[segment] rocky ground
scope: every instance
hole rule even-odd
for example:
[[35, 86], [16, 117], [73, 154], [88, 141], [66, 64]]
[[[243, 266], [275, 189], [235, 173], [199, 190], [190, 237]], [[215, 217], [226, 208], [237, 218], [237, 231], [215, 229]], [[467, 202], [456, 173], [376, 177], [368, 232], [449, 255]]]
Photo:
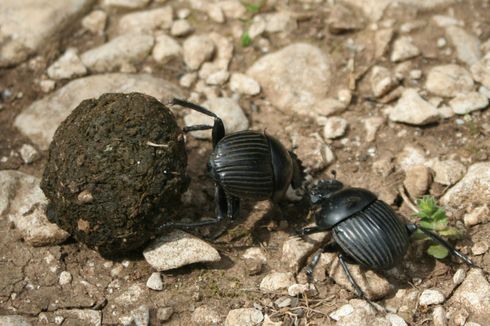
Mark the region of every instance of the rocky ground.
[[[303, 268], [307, 257], [331, 237], [328, 233], [300, 239], [293, 232], [310, 222], [306, 201], [287, 201], [273, 207], [269, 202], [244, 203], [239, 219], [213, 244], [202, 240], [216, 229], [174, 231], [154, 241], [140, 254], [110, 260], [74, 241], [69, 234], [48, 222], [45, 213], [46, 199], [39, 186], [50, 142], [57, 127], [82, 100], [110, 92], [144, 92], [165, 102], [172, 96], [185, 97], [209, 108], [223, 118], [228, 132], [244, 129], [265, 130], [295, 151], [303, 162], [310, 180], [327, 177], [336, 169], [338, 179], [350, 185], [369, 188], [408, 219], [415, 220], [401, 191], [413, 200], [430, 193], [445, 207], [451, 224], [466, 229], [466, 237], [455, 245], [486, 271], [490, 271], [489, 237], [490, 167], [490, 0], [343, 0], [249, 0], [1, 0], [0, 5], [0, 295], [0, 325], [99, 325], [103, 324], [234, 325], [488, 325], [490, 321], [490, 286], [487, 275], [477, 268], [471, 269], [455, 259], [436, 260], [424, 252], [427, 244], [414, 242], [401, 265], [382, 274], [351, 265], [351, 270], [365, 292], [388, 312], [379, 312], [355, 296], [333, 253], [324, 253], [315, 274], [315, 286], [307, 284]], [[205, 163], [211, 149], [209, 132], [187, 136], [191, 187], [184, 195], [179, 220], [213, 216], [213, 185], [206, 173]], [[181, 126], [207, 122], [201, 115], [173, 107]]]

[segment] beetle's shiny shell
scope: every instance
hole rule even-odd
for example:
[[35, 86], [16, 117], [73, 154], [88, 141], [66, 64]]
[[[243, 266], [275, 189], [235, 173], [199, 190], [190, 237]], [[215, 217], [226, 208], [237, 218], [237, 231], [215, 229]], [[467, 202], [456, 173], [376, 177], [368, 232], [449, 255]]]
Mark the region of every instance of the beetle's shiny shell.
[[371, 269], [380, 270], [384, 270], [389, 269], [396, 265], [404, 256], [407, 250], [409, 242], [409, 236], [405, 225], [388, 205], [380, 200], [377, 200], [364, 209], [357, 212], [333, 227], [333, 235], [334, 239], [345, 252], [359, 263]]

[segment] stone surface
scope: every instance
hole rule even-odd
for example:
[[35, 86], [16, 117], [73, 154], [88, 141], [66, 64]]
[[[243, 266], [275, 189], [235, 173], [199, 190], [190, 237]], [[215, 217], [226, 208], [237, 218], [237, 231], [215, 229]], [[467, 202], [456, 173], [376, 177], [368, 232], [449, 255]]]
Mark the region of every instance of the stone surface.
[[422, 98], [415, 89], [408, 88], [403, 91], [402, 96], [395, 105], [389, 112], [389, 120], [397, 122], [401, 122], [414, 125], [423, 125], [435, 122], [439, 120], [439, 112], [434, 106]]
[[160, 34], [155, 39], [155, 45], [152, 51], [152, 56], [155, 61], [161, 64], [164, 64], [171, 60], [175, 58], [179, 58], [182, 53], [182, 48], [178, 42], [170, 36], [164, 34]]
[[250, 95], [256, 95], [260, 93], [260, 85], [252, 78], [244, 74], [238, 73], [233, 73], [231, 76], [230, 85], [230, 89], [234, 92], [241, 94]]
[[464, 115], [474, 111], [486, 108], [488, 106], [489, 100], [486, 96], [478, 92], [474, 91], [469, 93], [459, 94], [450, 101], [449, 102], [450, 106], [456, 114]]
[[226, 318], [224, 325], [227, 326], [255, 326], [259, 325], [263, 320], [263, 315], [261, 311], [254, 308], [242, 308], [238, 309], [234, 309], [229, 312]]
[[214, 248], [204, 241], [180, 230], [175, 230], [158, 238], [147, 247], [143, 252], [146, 261], [155, 269], [159, 271], [163, 271], [178, 268], [190, 264], [200, 262], [215, 262], [221, 259], [220, 255]]
[[344, 316], [340, 316], [339, 320], [337, 321], [336, 325], [349, 326], [354, 326], [352, 325], [361, 326], [392, 326], [392, 323], [387, 319], [383, 317], [378, 317], [374, 308], [367, 303], [366, 301], [358, 299], [353, 299], [348, 302], [353, 308], [352, 312]]
[[185, 36], [193, 32], [193, 28], [189, 21], [185, 19], [181, 19], [174, 21], [172, 25], [170, 30], [170, 34], [173, 36], [180, 37]]
[[323, 134], [324, 138], [329, 139], [333, 139], [338, 138], [344, 136], [348, 126], [348, 122], [344, 118], [336, 117], [330, 117], [328, 118], [327, 118], [324, 125]]
[[42, 150], [47, 149], [58, 126], [82, 100], [90, 98], [98, 98], [102, 93], [117, 92], [142, 92], [163, 101], [176, 97], [182, 96], [182, 91], [176, 86], [165, 80], [142, 74], [131, 75], [116, 73], [112, 74], [96, 75], [83, 78], [72, 81], [48, 96], [32, 103], [29, 107], [23, 110], [16, 118], [14, 124], [24, 135], [28, 137]]
[[385, 118], [381, 117], [371, 117], [364, 119], [363, 123], [366, 130], [366, 135], [365, 139], [367, 142], [371, 142], [375, 140], [378, 129], [384, 124], [385, 120]]
[[414, 198], [419, 198], [426, 194], [429, 188], [432, 181], [432, 175], [429, 168], [423, 165], [417, 165], [412, 167], [411, 167], [405, 171], [405, 179], [403, 183], [405, 188], [410, 195]]
[[0, 316], [0, 325], [3, 326], [30, 326], [32, 325], [28, 318], [24, 316], [16, 315], [3, 315], [5, 316]]
[[326, 144], [318, 133], [314, 133], [306, 136], [295, 134], [292, 137], [293, 146], [296, 148], [295, 153], [301, 161], [306, 170], [306, 171], [317, 172], [323, 170], [335, 160], [335, 157], [332, 149]]
[[253, 78], [260, 84], [265, 95], [273, 105], [286, 112], [289, 110], [297, 111], [306, 110], [312, 105], [326, 97], [330, 82], [331, 69], [330, 66], [330, 57], [320, 49], [311, 45], [303, 43], [295, 43], [284, 48], [278, 51], [264, 56], [257, 61], [248, 69], [247, 74]]
[[465, 29], [457, 26], [450, 26], [446, 28], [446, 33], [449, 39], [455, 47], [457, 56], [459, 60], [465, 63], [470, 66], [474, 64], [479, 60], [481, 56], [480, 47], [480, 42], [478, 38], [472, 34], [468, 33]]
[[164, 308], [159, 308], [157, 311], [157, 319], [162, 322], [165, 322], [169, 320], [173, 314], [174, 313], [174, 309], [171, 307], [162, 307]]
[[310, 255], [323, 243], [330, 237], [330, 232], [322, 232], [305, 236], [301, 238], [299, 237], [291, 237], [284, 242], [282, 249], [282, 254], [281, 261], [285, 264], [294, 272], [298, 272], [300, 268], [308, 257]]
[[340, 308], [329, 314], [329, 317], [334, 320], [337, 321], [343, 317], [347, 316], [353, 313], [354, 309], [354, 307], [350, 304], [346, 304], [340, 307]]
[[443, 293], [438, 290], [432, 289], [428, 289], [424, 290], [419, 298], [419, 304], [423, 306], [425, 306], [441, 304], [445, 301], [445, 297]]
[[442, 306], [438, 306], [433, 309], [432, 317], [433, 319], [434, 326], [447, 326], [446, 314], [445, 310]]
[[472, 209], [471, 211], [464, 215], [464, 224], [467, 226], [473, 226], [481, 223], [488, 222], [490, 219], [490, 210], [487, 204], [484, 205], [480, 206], [479, 206]]
[[305, 294], [309, 296], [313, 296], [317, 294], [318, 292], [313, 284], [312, 284], [306, 283], [308, 284], [294, 284], [288, 287], [288, 295], [293, 297]]
[[136, 33], [152, 33], [159, 30], [165, 30], [170, 29], [173, 21], [173, 10], [171, 6], [166, 6], [164, 7], [148, 10], [129, 13], [121, 17], [119, 21], [118, 29], [119, 34]]
[[72, 276], [70, 272], [66, 271], [62, 271], [59, 276], [59, 283], [61, 286], [65, 285], [70, 284], [72, 280]]
[[19, 150], [19, 152], [24, 163], [28, 164], [32, 163], [38, 159], [39, 159], [41, 155], [40, 154], [33, 146], [28, 144], [24, 144]]
[[394, 89], [398, 84], [398, 82], [387, 68], [380, 66], [375, 66], [372, 68], [370, 80], [371, 85], [371, 89], [375, 97], [380, 97], [386, 94], [390, 91]]
[[147, 287], [153, 290], [160, 291], [163, 289], [163, 281], [160, 272], [153, 272], [148, 279], [146, 283]]
[[488, 89], [490, 89], [490, 50], [481, 60], [471, 66], [471, 71], [474, 79], [482, 84]]
[[56, 80], [63, 79], [69, 79], [77, 76], [81, 76], [87, 74], [87, 69], [83, 63], [78, 55], [77, 50], [73, 48], [70, 48], [65, 51], [65, 53], [47, 69], [47, 73], [49, 77]]
[[339, 34], [352, 31], [357, 30], [362, 28], [362, 17], [358, 17], [352, 9], [342, 4], [338, 3], [332, 7], [329, 16], [326, 21], [328, 25], [330, 32], [334, 34]]
[[260, 284], [260, 290], [264, 292], [272, 292], [284, 289], [286, 289], [293, 284], [296, 283], [293, 274], [290, 272], [272, 272], [263, 278]]
[[461, 93], [466, 93], [472, 91], [474, 83], [471, 74], [464, 68], [458, 65], [452, 64], [446, 65], [436, 66], [431, 69], [428, 74], [425, 86], [431, 93], [445, 97], [453, 97]]
[[398, 62], [410, 59], [415, 57], [419, 55], [420, 51], [412, 42], [412, 38], [409, 36], [402, 36], [395, 40], [390, 58], [392, 62]]
[[204, 62], [210, 60], [214, 53], [215, 49], [215, 44], [209, 36], [205, 35], [195, 35], [186, 39], [183, 44], [183, 51], [184, 61], [189, 68], [189, 69], [194, 70], [198, 69]]
[[0, 22], [2, 22], [0, 40], [3, 39], [0, 43], [0, 67], [10, 66], [21, 62], [46, 44], [46, 42], [52, 38], [58, 38], [58, 32], [62, 31], [71, 21], [83, 14], [94, 1], [92, 0], [26, 0], [21, 2], [14, 0], [2, 0], [0, 3]]
[[460, 180], [464, 175], [466, 171], [466, 167], [458, 161], [454, 160], [445, 160], [441, 161], [437, 160], [430, 165], [432, 170], [433, 170], [435, 174], [434, 181], [447, 186], [451, 186]]
[[21, 172], [6, 170], [0, 171], [0, 216], [8, 217], [25, 241], [31, 245], [38, 246], [52, 245], [61, 243], [67, 239], [69, 234], [61, 229], [55, 224], [49, 222], [46, 216], [45, 211], [47, 200], [39, 186], [40, 180], [37, 178]]
[[484, 254], [488, 251], [489, 247], [489, 246], [488, 242], [484, 241], [479, 241], [475, 243], [474, 244], [471, 249], [473, 254], [473, 255], [477, 256], [478, 255], [482, 255]]
[[100, 311], [89, 309], [67, 309], [65, 310], [57, 310], [55, 314], [62, 317], [64, 325], [75, 324], [98, 325], [102, 325], [102, 312]]
[[[221, 118], [224, 124], [226, 133], [230, 133], [242, 130], [247, 130], [249, 126], [248, 120], [239, 104], [234, 100], [230, 98], [221, 98], [210, 99], [201, 105], [213, 112]], [[213, 125], [213, 118], [205, 115], [196, 111], [192, 111], [184, 117], [185, 124], [188, 126], [202, 124]], [[201, 139], [211, 139], [211, 131], [195, 131], [191, 133], [194, 137]]]
[[206, 79], [206, 83], [209, 85], [223, 85], [229, 79], [230, 75], [228, 71], [224, 70], [219, 70], [215, 72], [214, 72], [207, 77]]
[[149, 324], [150, 318], [150, 314], [149, 307], [145, 305], [141, 305], [141, 306], [131, 311], [129, 316], [124, 316], [120, 318], [120, 321], [123, 326], [148, 326]]
[[400, 167], [403, 171], [407, 171], [410, 168], [417, 165], [424, 165], [427, 160], [424, 151], [421, 147], [414, 145], [409, 144], [405, 146], [401, 152], [397, 156], [397, 162]]
[[82, 19], [81, 23], [83, 27], [84, 28], [94, 34], [102, 35], [104, 32], [106, 26], [107, 20], [107, 14], [102, 10], [94, 10], [89, 14]]
[[208, 306], [204, 305], [196, 308], [192, 314], [192, 321], [194, 325], [212, 326], [220, 324], [222, 319], [219, 313], [214, 309]]
[[107, 43], [83, 53], [80, 57], [84, 65], [91, 70], [97, 72], [106, 72], [115, 70], [129, 64], [136, 64], [142, 62], [148, 55], [153, 47], [154, 39], [152, 35], [138, 34], [124, 34], [113, 39]]

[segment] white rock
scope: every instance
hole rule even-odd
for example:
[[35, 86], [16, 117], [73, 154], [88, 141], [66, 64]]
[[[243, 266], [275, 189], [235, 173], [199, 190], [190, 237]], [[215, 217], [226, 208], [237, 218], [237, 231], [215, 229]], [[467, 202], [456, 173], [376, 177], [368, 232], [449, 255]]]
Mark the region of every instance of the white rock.
[[[213, 112], [222, 119], [227, 133], [230, 133], [248, 129], [249, 125], [248, 120], [243, 111], [237, 102], [230, 98], [216, 98], [206, 101], [202, 106]], [[192, 111], [184, 117], [185, 125], [188, 126], [200, 124], [205, 124], [212, 125], [214, 121], [212, 117], [207, 116], [195, 111]], [[208, 131], [196, 131], [191, 134], [198, 139], [211, 139], [211, 133]]]
[[417, 165], [424, 165], [427, 161], [424, 151], [420, 147], [409, 144], [405, 146], [401, 152], [397, 156], [397, 162], [402, 170], [406, 171], [410, 168]]
[[82, 19], [81, 23], [83, 28], [84, 28], [94, 34], [97, 34], [102, 35], [104, 32], [106, 26], [107, 20], [107, 14], [102, 10], [94, 10], [89, 14]]
[[379, 58], [381, 57], [387, 52], [392, 39], [395, 33], [393, 28], [383, 28], [385, 29], [380, 29], [375, 32], [374, 40], [375, 48], [375, 58]]
[[23, 144], [19, 151], [19, 152], [24, 163], [29, 164], [35, 161], [40, 158], [40, 154], [33, 146], [28, 144]]
[[73, 48], [70, 48], [65, 51], [65, 53], [47, 69], [47, 73], [50, 78], [58, 80], [61, 79], [69, 79], [73, 77], [84, 75], [87, 73], [87, 68], [83, 64], [77, 53], [77, 50]]
[[423, 306], [434, 305], [441, 304], [445, 301], [445, 297], [443, 293], [438, 290], [431, 289], [427, 289], [422, 292], [422, 293], [419, 299], [419, 304]]
[[5, 216], [9, 218], [26, 242], [34, 246], [40, 246], [57, 244], [61, 243], [67, 239], [69, 235], [67, 232], [61, 229], [55, 224], [49, 222], [46, 216], [45, 211], [47, 200], [39, 186], [40, 179], [17, 171], [4, 170], [0, 172], [0, 216]]
[[25, 136], [29, 137], [34, 144], [41, 150], [47, 150], [55, 131], [59, 125], [81, 101], [90, 98], [98, 98], [102, 93], [116, 92], [139, 92], [147, 94], [156, 98], [164, 102], [174, 97], [182, 97], [183, 93], [177, 86], [165, 80], [142, 74], [131, 75], [115, 73], [117, 74], [108, 74], [91, 76], [72, 81], [48, 96], [33, 103], [16, 117], [14, 124]]
[[464, 269], [463, 268], [459, 268], [455, 273], [453, 276], [453, 283], [454, 285], [458, 285], [462, 283], [464, 280], [466, 276], [466, 273]]
[[479, 82], [483, 85], [488, 89], [490, 89], [490, 52], [488, 52], [481, 60], [471, 66], [471, 71], [474, 79]]
[[449, 102], [449, 104], [455, 113], [462, 115], [487, 107], [489, 100], [486, 96], [478, 92], [474, 91], [469, 93], [459, 94]]
[[419, 198], [426, 194], [432, 182], [432, 176], [429, 168], [423, 165], [415, 165], [405, 170], [405, 178], [403, 184], [409, 194], [414, 198]]
[[403, 36], [395, 40], [390, 58], [392, 62], [398, 62], [410, 59], [419, 55], [420, 51], [412, 42], [412, 38], [409, 36]]
[[487, 88], [483, 86], [480, 86], [478, 92], [479, 90], [479, 93], [484, 95], [485, 96], [490, 99], [490, 89]]
[[476, 322], [481, 322], [484, 326], [490, 318], [490, 285], [480, 269], [471, 269], [463, 282], [454, 292], [449, 302], [451, 304], [459, 304], [470, 312], [472, 316], [472, 320]]
[[263, 15], [258, 15], [254, 16], [251, 24], [248, 30], [248, 34], [252, 40], [264, 33], [266, 29], [266, 21]]
[[447, 44], [447, 40], [443, 37], [441, 37], [437, 39], [437, 43], [436, 43], [438, 48], [442, 48], [446, 46]]
[[397, 315], [392, 313], [388, 313], [385, 317], [391, 324], [391, 326], [407, 326], [407, 324], [404, 319]]
[[266, 263], [267, 261], [267, 259], [262, 249], [258, 247], [253, 247], [247, 249], [242, 256], [243, 259], [249, 259], [261, 261], [262, 263]]
[[326, 241], [327, 237], [330, 237], [330, 232], [322, 232], [308, 235], [303, 238], [297, 237], [291, 237], [284, 242], [282, 249], [282, 254], [281, 261], [285, 264], [291, 269], [295, 272], [298, 272], [300, 268], [308, 257], [310, 255], [314, 252], [316, 248]]
[[173, 20], [173, 10], [171, 6], [167, 6], [165, 7], [131, 13], [125, 15], [119, 20], [118, 29], [119, 34], [136, 33], [151, 33], [157, 30], [165, 30], [171, 28]]
[[225, 21], [225, 16], [222, 9], [219, 6], [219, 5], [212, 3], [210, 3], [207, 7], [207, 11], [206, 11], [210, 19], [218, 23], [224, 23]]
[[260, 284], [260, 290], [264, 292], [272, 292], [283, 289], [287, 289], [291, 285], [296, 283], [293, 274], [289, 272], [272, 272], [264, 277]]
[[126, 307], [127, 306], [133, 305], [140, 301], [147, 292], [147, 290], [143, 285], [139, 284], [132, 284], [132, 285], [119, 295], [114, 300], [115, 303]]
[[318, 133], [314, 133], [307, 136], [305, 136], [298, 134], [293, 134], [292, 138], [293, 146], [296, 148], [295, 153], [301, 161], [307, 171], [317, 172], [322, 170], [332, 163], [336, 159], [332, 149], [324, 141]]
[[195, 35], [186, 39], [183, 45], [183, 49], [184, 61], [188, 67], [192, 70], [196, 70], [206, 61], [210, 60], [214, 54], [215, 48], [215, 44], [209, 36], [205, 35]]
[[222, 0], [218, 2], [217, 3], [217, 4], [221, 9], [226, 17], [232, 19], [239, 19], [243, 17], [245, 15], [246, 11], [245, 7], [243, 6], [242, 2], [241, 2], [237, 0]]
[[375, 97], [380, 97], [386, 94], [397, 86], [398, 86], [398, 82], [387, 68], [380, 66], [374, 66], [372, 69], [370, 81], [371, 85], [371, 89]]
[[227, 326], [255, 326], [260, 325], [264, 318], [262, 313], [260, 310], [253, 308], [242, 308], [238, 309], [234, 309], [229, 312], [226, 318], [224, 325]]
[[151, 0], [103, 0], [102, 5], [105, 7], [110, 8], [114, 8], [119, 9], [117, 8], [128, 9], [136, 9], [145, 7], [150, 1]]
[[422, 98], [415, 89], [408, 88], [403, 91], [402, 96], [394, 107], [389, 111], [389, 118], [391, 121], [400, 122], [416, 125], [423, 125], [438, 121], [440, 117], [437, 109], [431, 104]]
[[[67, 309], [65, 310], [56, 310], [55, 314], [63, 320], [77, 321], [80, 324], [90, 325], [94, 325], [98, 326], [102, 325], [102, 311], [98, 310], [86, 309]], [[69, 324], [69, 322], [65, 322], [64, 324]]]
[[229, 79], [230, 75], [230, 73], [228, 71], [224, 70], [219, 70], [211, 74], [207, 77], [206, 82], [209, 85], [223, 85]]
[[147, 326], [149, 325], [150, 317], [150, 313], [149, 308], [145, 305], [141, 305], [141, 306], [131, 312], [129, 316], [125, 316], [120, 318], [120, 321], [123, 326]]
[[263, 320], [262, 326], [283, 326], [283, 322], [282, 321], [278, 321], [276, 322], [272, 321], [268, 315], [266, 314], [264, 317], [264, 322]]
[[14, 0], [2, 0], [0, 3], [0, 22], [2, 22], [0, 40], [0, 67], [4, 67], [22, 62], [30, 55], [34, 53], [40, 48], [45, 46], [47, 42], [55, 40], [61, 35], [60, 31], [64, 29], [75, 20], [77, 16], [87, 9], [93, 1], [89, 0], [25, 0], [21, 2]]
[[453, 97], [460, 93], [467, 93], [473, 90], [473, 80], [471, 74], [461, 66], [453, 64], [437, 66], [430, 69], [425, 86], [431, 93], [445, 97]]
[[221, 317], [219, 313], [215, 310], [208, 306], [204, 305], [196, 308], [192, 314], [192, 322], [196, 325], [210, 326], [217, 325], [221, 323]]
[[39, 81], [39, 85], [41, 89], [44, 93], [48, 93], [55, 89], [56, 85], [56, 81], [50, 79], [47, 79]]
[[152, 289], [153, 290], [159, 291], [163, 290], [163, 281], [160, 272], [153, 272], [148, 279], [146, 284], [148, 288]]
[[113, 70], [121, 67], [125, 64], [133, 64], [142, 62], [150, 52], [154, 43], [154, 39], [152, 35], [138, 34], [125, 34], [115, 38], [109, 42], [105, 44], [85, 52], [81, 55], [81, 59], [84, 65], [93, 71], [100, 72], [112, 71]]
[[347, 109], [347, 104], [339, 100], [332, 98], [326, 98], [317, 102], [310, 107], [306, 108], [298, 108], [295, 112], [306, 115], [316, 119], [320, 117], [325, 117], [342, 113]]
[[180, 19], [185, 19], [189, 17], [191, 13], [191, 10], [187, 8], [182, 8], [177, 11], [177, 17]]
[[438, 306], [434, 308], [432, 315], [434, 326], [447, 326], [446, 313], [444, 307], [440, 306]]
[[414, 80], [418, 80], [422, 78], [423, 72], [422, 74], [422, 70], [416, 69], [409, 71], [409, 77]]
[[466, 168], [463, 164], [458, 161], [454, 160], [447, 160], [441, 161], [437, 160], [430, 165], [433, 171], [434, 169], [435, 175], [434, 181], [441, 184], [449, 186], [453, 185], [457, 182], [463, 177], [466, 172]]
[[250, 95], [256, 95], [260, 93], [260, 86], [257, 81], [250, 77], [244, 74], [238, 73], [233, 73], [231, 76], [230, 85], [230, 89], [234, 92], [241, 94]]
[[157, 319], [162, 322], [168, 321], [171, 317], [174, 311], [175, 310], [171, 307], [162, 307], [164, 308], [159, 308], [157, 311]]
[[446, 33], [449, 39], [453, 44], [456, 48], [457, 57], [461, 61], [469, 65], [477, 63], [481, 56], [480, 47], [480, 43], [479, 39], [475, 36], [467, 32], [463, 28], [456, 26], [450, 26], [446, 28]]
[[432, 18], [432, 19], [436, 24], [436, 25], [440, 27], [459, 26], [464, 26], [464, 24], [462, 21], [458, 20], [455, 18], [450, 16], [440, 15], [434, 15]]
[[197, 79], [197, 73], [194, 72], [183, 74], [179, 81], [179, 85], [186, 88], [190, 88], [192, 85]]
[[297, 29], [297, 23], [295, 18], [289, 12], [281, 11], [273, 13], [264, 15], [265, 23], [265, 31], [270, 33], [283, 32], [290, 32]]
[[0, 316], [0, 325], [5, 326], [32, 326], [32, 325], [28, 318], [24, 316], [18, 315], [2, 315], [4, 316]]
[[193, 28], [187, 19], [180, 19], [173, 22], [170, 32], [172, 36], [176, 36], [178, 37], [185, 36], [193, 32]]
[[59, 276], [59, 283], [61, 286], [69, 284], [72, 280], [72, 276], [70, 272], [66, 271], [62, 271]]
[[464, 215], [464, 222], [465, 226], [472, 226], [476, 225], [480, 223], [487, 222], [490, 218], [490, 210], [486, 203], [482, 206], [479, 206], [474, 208], [468, 213]]
[[352, 96], [352, 92], [348, 89], [340, 89], [337, 94], [337, 97], [339, 101], [346, 105], [349, 105], [351, 102]]
[[350, 304], [345, 304], [338, 309], [331, 313], [329, 315], [330, 318], [336, 321], [340, 320], [343, 317], [350, 315], [354, 311], [354, 307]]
[[290, 110], [296, 111], [307, 110], [314, 104], [325, 98], [330, 84], [330, 59], [325, 52], [314, 46], [304, 43], [295, 43], [284, 48], [278, 51], [264, 56], [257, 61], [248, 69], [247, 74], [256, 80], [260, 85], [265, 96], [270, 100], [273, 105], [286, 112]]
[[221, 259], [220, 255], [214, 248], [204, 241], [180, 230], [175, 230], [158, 238], [149, 245], [143, 252], [146, 261], [155, 269], [159, 271], [163, 271], [178, 268], [190, 264], [200, 262], [215, 262]]
[[306, 293], [307, 295], [312, 296], [318, 293], [314, 285], [309, 283], [305, 284], [294, 284], [288, 287], [288, 295], [294, 297], [300, 295], [302, 295]]
[[328, 117], [324, 125], [323, 134], [326, 139], [333, 139], [338, 138], [344, 136], [348, 126], [348, 122], [344, 118], [336, 117]]
[[173, 59], [181, 56], [182, 52], [182, 48], [178, 42], [170, 36], [164, 34], [160, 34], [155, 39], [155, 45], [152, 51], [152, 56], [155, 61], [161, 64], [164, 64]]
[[366, 130], [366, 136], [365, 138], [366, 142], [371, 142], [375, 140], [376, 138], [376, 134], [379, 128], [384, 124], [385, 120], [383, 117], [369, 117], [364, 119], [363, 123]]
[[474, 244], [471, 249], [473, 254], [473, 255], [477, 256], [478, 255], [482, 255], [488, 251], [489, 247], [488, 243], [485, 241], [479, 241]]

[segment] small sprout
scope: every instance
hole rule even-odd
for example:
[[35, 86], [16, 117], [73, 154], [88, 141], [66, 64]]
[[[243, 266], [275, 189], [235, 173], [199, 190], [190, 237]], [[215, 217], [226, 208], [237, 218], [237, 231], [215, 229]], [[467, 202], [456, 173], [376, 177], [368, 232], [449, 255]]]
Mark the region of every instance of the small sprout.
[[252, 40], [247, 30], [242, 34], [241, 39], [241, 43], [242, 47], [249, 47], [252, 42]]
[[262, 0], [257, 3], [242, 1], [241, 2], [247, 11], [253, 14], [259, 13], [265, 3], [265, 0]]

